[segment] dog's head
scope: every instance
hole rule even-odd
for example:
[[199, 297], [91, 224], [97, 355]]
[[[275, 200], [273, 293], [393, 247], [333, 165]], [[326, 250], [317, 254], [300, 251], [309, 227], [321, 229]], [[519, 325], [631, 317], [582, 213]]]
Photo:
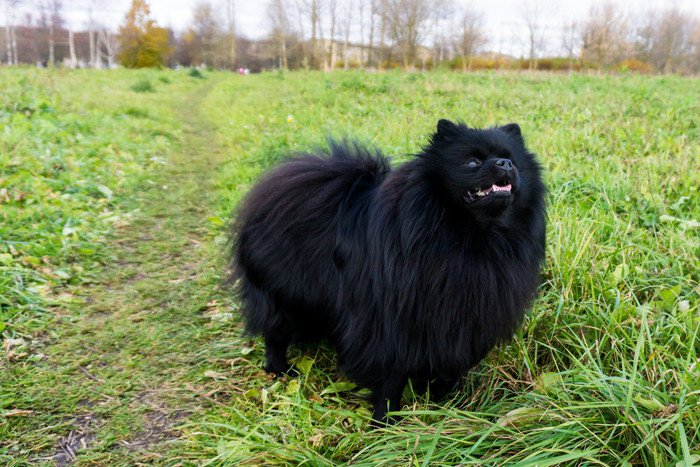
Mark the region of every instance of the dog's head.
[[422, 155], [431, 172], [437, 174], [441, 187], [455, 204], [483, 216], [492, 217], [502, 215], [529, 189], [528, 176], [539, 176], [538, 166], [532, 154], [527, 151], [519, 126], [515, 123], [486, 129], [476, 129], [467, 127], [464, 123], [455, 123], [443, 119], [438, 122], [437, 127]]

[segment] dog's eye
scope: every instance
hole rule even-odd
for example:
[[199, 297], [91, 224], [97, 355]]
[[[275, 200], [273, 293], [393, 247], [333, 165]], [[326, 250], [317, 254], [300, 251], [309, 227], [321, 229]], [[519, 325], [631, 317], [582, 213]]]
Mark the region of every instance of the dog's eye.
[[478, 159], [474, 158], [470, 158], [466, 163], [467, 166], [473, 168], [478, 167], [481, 163]]

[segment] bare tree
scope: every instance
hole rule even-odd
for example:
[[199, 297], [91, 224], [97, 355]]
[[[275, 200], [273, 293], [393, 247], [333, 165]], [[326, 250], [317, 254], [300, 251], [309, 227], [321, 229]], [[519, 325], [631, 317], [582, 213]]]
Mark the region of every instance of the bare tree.
[[12, 8], [6, 3], [6, 7], [5, 20], [6, 18], [5, 27], [5, 41], [6, 45], [7, 65], [14, 65], [15, 57], [13, 56], [12, 43], [12, 35], [11, 37], [13, 26], [10, 12]]
[[441, 12], [441, 16], [437, 21], [435, 31], [432, 36], [432, 59], [434, 64], [439, 64], [445, 61], [451, 61], [455, 53], [459, 54], [459, 40], [456, 32], [460, 30], [460, 24], [462, 9], [452, 0], [445, 1]]
[[78, 64], [75, 48], [74, 31], [70, 28], [68, 32], [69, 53], [70, 57], [69, 66], [72, 70], [73, 69], [77, 68]]
[[[389, 27], [388, 0], [380, 0], [379, 6], [380, 18], [380, 31], [379, 38], [380, 66], [382, 60], [391, 61], [391, 48], [386, 47], [387, 41], [387, 37], [389, 33]], [[386, 55], [387, 49], [390, 54]]]
[[62, 14], [63, 4], [61, 0], [43, 0], [40, 4], [42, 15], [48, 29], [48, 36], [49, 50], [48, 65], [51, 67], [55, 66], [55, 58], [56, 32], [61, 29], [63, 22]]
[[220, 67], [226, 60], [228, 53], [223, 50], [225, 44], [223, 39], [222, 28], [219, 18], [216, 14], [212, 4], [207, 1], [201, 1], [194, 6], [192, 21], [190, 25], [189, 30], [193, 38], [193, 54], [192, 61], [197, 64], [204, 64], [215, 67]]
[[698, 18], [694, 18], [694, 26], [689, 38], [690, 46], [690, 52], [688, 56], [688, 64], [687, 64], [689, 72], [697, 74], [700, 73], [700, 21]]
[[379, 14], [379, 0], [370, 0], [370, 5], [369, 18], [370, 22], [369, 27], [368, 50], [367, 59], [367, 63], [370, 68], [373, 64], [374, 47], [375, 29], [375, 20]]
[[349, 62], [348, 49], [350, 32], [351, 28], [352, 11], [354, 6], [352, 0], [347, 0], [346, 5], [345, 18], [342, 24], [343, 34], [343, 59], [344, 63], [343, 66], [346, 71], [349, 67]]
[[87, 22], [86, 26], [88, 35], [89, 51], [89, 56], [88, 63], [90, 67], [97, 68], [102, 66], [101, 50], [99, 46], [99, 38], [100, 30], [104, 27], [100, 22], [96, 13], [106, 8], [106, 0], [88, 0], [86, 5], [87, 11]]
[[[293, 12], [294, 16], [293, 22], [297, 24], [297, 31], [299, 42], [299, 49], [302, 61], [301, 64], [306, 69], [309, 65], [309, 48], [306, 40], [307, 36], [305, 25], [305, 20], [306, 16], [304, 10], [304, 6], [302, 0], [293, 0], [295, 5]], [[290, 24], [292, 21], [290, 18]]]
[[89, 15], [88, 38], [89, 36], [89, 66], [92, 68], [98, 68], [97, 51], [97, 31], [95, 27], [93, 18], [92, 14], [92, 10], [90, 10]]
[[383, 15], [391, 38], [400, 51], [404, 67], [408, 69], [415, 66], [418, 48], [428, 34], [442, 3], [440, 0], [384, 0]]
[[577, 49], [579, 40], [578, 33], [578, 25], [575, 21], [571, 21], [564, 24], [562, 28], [561, 44], [569, 60], [569, 73], [573, 72], [573, 65], [575, 58], [575, 50]]
[[18, 47], [17, 39], [16, 28], [13, 26], [11, 30], [11, 46], [15, 64], [19, 64], [19, 60]]
[[4, 0], [5, 12], [5, 29], [6, 63], [9, 65], [14, 65], [19, 63], [16, 35], [15, 23], [16, 19], [16, 13], [21, 5], [23, 3], [19, 0]]
[[226, 0], [225, 6], [226, 8], [227, 30], [228, 52], [229, 69], [234, 69], [236, 65], [237, 53], [237, 48], [235, 20], [235, 0]]
[[693, 34], [698, 26], [698, 20], [690, 15], [685, 14], [675, 6], [661, 12], [649, 12], [645, 17], [645, 23], [637, 29], [636, 34], [635, 48], [640, 59], [653, 65], [656, 70], [666, 73], [675, 72], [688, 72], [693, 47], [692, 40]]
[[529, 64], [530, 71], [536, 69], [538, 56], [542, 52], [545, 43], [544, 38], [544, 17], [547, 11], [548, 7], [544, 0], [523, 0], [520, 4], [519, 14], [522, 21], [527, 30], [527, 40]]
[[[304, 17], [308, 22], [311, 33], [310, 35], [309, 54], [305, 59], [312, 68], [319, 68], [322, 63], [322, 54], [320, 54], [319, 40], [321, 25], [321, 0], [298, 0], [298, 8], [300, 20], [300, 26], [305, 22]], [[303, 26], [299, 29], [304, 30]]]
[[290, 28], [288, 14], [284, 0], [272, 0], [268, 6], [267, 12], [271, 25], [270, 39], [276, 44], [279, 61], [279, 67], [282, 69], [288, 69], [288, 62], [286, 42], [290, 33]]
[[[53, 14], [51, 16], [48, 23], [49, 31], [49, 54], [48, 65], [52, 68], [55, 64], [55, 25], [53, 19]], [[50, 7], [50, 3], [47, 3], [47, 7], [51, 8]]]
[[365, 60], [364, 61], [365, 46], [364, 48], [365, 40], [365, 20], [366, 4], [366, 0], [358, 0], [358, 17], [359, 31], [360, 53], [359, 61], [361, 67], [364, 66]]
[[336, 58], [336, 42], [337, 10], [337, 0], [327, 0], [328, 13], [330, 24], [330, 33], [329, 31], [330, 45], [327, 60], [324, 60], [324, 69], [328, 70], [332, 70], [335, 68]]
[[321, 10], [322, 12], [321, 0], [296, 0], [297, 8], [297, 17], [299, 25], [299, 31], [302, 42], [306, 42], [306, 32], [308, 27], [309, 35], [309, 40], [308, 47], [304, 46], [303, 49], [305, 66], [309, 66], [312, 68], [319, 68], [325, 64], [325, 54], [321, 53], [320, 43], [324, 40], [321, 31]]
[[120, 43], [117, 35], [106, 28], [103, 28], [98, 32], [97, 41], [98, 59], [101, 54], [105, 56], [107, 61], [107, 65], [110, 69], [114, 67], [116, 63], [116, 57], [120, 50]]
[[483, 14], [470, 5], [463, 9], [458, 25], [455, 48], [460, 57], [463, 71], [471, 71], [472, 60], [478, 51], [486, 42], [486, 36], [483, 30]]
[[609, 2], [592, 6], [588, 18], [582, 26], [582, 58], [593, 62], [600, 66], [609, 66], [623, 59], [628, 55], [629, 45], [627, 40], [628, 32], [628, 23], [623, 13], [617, 9], [613, 3]]

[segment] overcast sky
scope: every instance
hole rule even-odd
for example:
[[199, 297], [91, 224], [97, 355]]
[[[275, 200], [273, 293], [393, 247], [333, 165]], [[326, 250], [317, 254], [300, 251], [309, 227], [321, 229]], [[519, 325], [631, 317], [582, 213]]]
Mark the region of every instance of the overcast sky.
[[[524, 31], [519, 15], [519, 10], [523, 0], [474, 0], [470, 2], [457, 0], [457, 3], [470, 4], [484, 13], [485, 29], [489, 38], [487, 49], [517, 56], [524, 55], [526, 48]], [[596, 0], [551, 0], [544, 20], [547, 32], [547, 49], [545, 53], [555, 54], [560, 52], [560, 28], [564, 23], [585, 18], [591, 6], [600, 2]], [[190, 21], [192, 10], [199, 0], [148, 0], [153, 16], [160, 26], [168, 26], [178, 31], [184, 30]], [[260, 38], [266, 34], [266, 14], [267, 0], [255, 1], [235, 0], [236, 22], [239, 33], [251, 38]], [[700, 0], [611, 0], [623, 10], [633, 15], [656, 8], [662, 8], [677, 5], [680, 9], [700, 18]], [[132, 0], [102, 0], [102, 7], [94, 14], [105, 23], [115, 28], [122, 20]], [[87, 8], [88, 0], [64, 0], [65, 17], [72, 28], [79, 29], [83, 28], [87, 22]], [[222, 4], [222, 0], [211, 0], [210, 3], [216, 6]]]

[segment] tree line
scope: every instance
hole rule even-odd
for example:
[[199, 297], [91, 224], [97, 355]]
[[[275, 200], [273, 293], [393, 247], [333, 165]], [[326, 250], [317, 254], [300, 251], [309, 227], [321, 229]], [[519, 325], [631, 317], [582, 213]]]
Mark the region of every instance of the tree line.
[[524, 0], [519, 3], [517, 29], [523, 33], [517, 38], [524, 51], [519, 57], [501, 53], [486, 29], [486, 17], [477, 8], [450, 0], [268, 0], [264, 5], [266, 33], [256, 40], [244, 37], [236, 30], [236, 6], [234, 0], [200, 1], [194, 5], [189, 23], [183, 32], [157, 25], [146, 0], [134, 0], [117, 31], [100, 21], [99, 13], [103, 0], [87, 0], [81, 5], [88, 10], [88, 25], [79, 31], [66, 27], [63, 0], [2, 0], [5, 15], [0, 44], [7, 65], [26, 63], [48, 66], [105, 67], [192, 66], [234, 70], [243, 67], [256, 71], [267, 69], [317, 69], [326, 70], [356, 68], [386, 69], [390, 68], [423, 69], [442, 67], [467, 71], [482, 68], [568, 70], [593, 69], [629, 69], [641, 72], [696, 74], [700, 72], [700, 20], [671, 4], [666, 8], [628, 14], [611, 2], [595, 3], [584, 17], [554, 25], [547, 23], [547, 16], [555, 6], [547, 0]]

